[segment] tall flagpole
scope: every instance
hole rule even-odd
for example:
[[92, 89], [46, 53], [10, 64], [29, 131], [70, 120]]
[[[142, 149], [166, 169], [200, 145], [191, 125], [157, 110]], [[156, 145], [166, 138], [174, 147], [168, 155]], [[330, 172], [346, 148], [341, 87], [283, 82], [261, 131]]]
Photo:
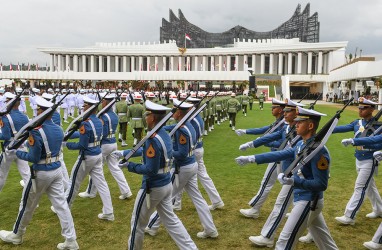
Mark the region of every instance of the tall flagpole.
[[186, 32], [184, 36], [185, 44], [185, 49], [187, 45], [186, 42]]

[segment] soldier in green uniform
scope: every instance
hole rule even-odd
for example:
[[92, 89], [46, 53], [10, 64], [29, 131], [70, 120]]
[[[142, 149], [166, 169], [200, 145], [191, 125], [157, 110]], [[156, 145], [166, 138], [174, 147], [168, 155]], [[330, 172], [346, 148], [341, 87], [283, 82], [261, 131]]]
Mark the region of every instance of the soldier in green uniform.
[[242, 99], [242, 109], [244, 116], [247, 116], [247, 108], [249, 101], [248, 93], [244, 93], [246, 94], [243, 94]]
[[262, 92], [259, 97], [259, 102], [260, 110], [263, 110], [264, 100], [265, 99], [264, 92]]
[[[209, 132], [214, 129], [215, 118], [216, 114], [216, 100], [214, 97], [209, 103], [209, 107], [208, 105], [209, 111], [209, 119], [208, 117], [209, 123]], [[210, 92], [208, 95], [209, 99], [210, 98], [215, 94], [212, 92]]]
[[236, 94], [232, 92], [231, 97], [227, 102], [227, 111], [229, 115], [230, 123], [230, 125], [228, 126], [232, 127], [233, 132], [235, 129], [235, 125], [236, 115], [239, 105], [240, 107], [240, 103], [236, 98]]
[[217, 98], [215, 98], [216, 100], [215, 104], [216, 108], [217, 122], [218, 125], [220, 125], [220, 124], [223, 120], [222, 121], [223, 109], [223, 101], [222, 94], [219, 93]]
[[119, 121], [119, 141], [122, 141], [121, 146], [124, 147], [128, 145], [126, 142], [127, 136], [126, 134], [128, 125], [128, 120], [127, 115], [128, 109], [128, 105], [126, 100], [128, 95], [127, 93], [122, 93], [120, 97], [121, 97], [121, 100], [120, 101], [116, 103], [116, 114], [118, 115]]
[[131, 119], [130, 124], [133, 130], [134, 141], [133, 146], [135, 146], [142, 138], [142, 134], [143, 130], [145, 127], [145, 122], [143, 118], [144, 110], [144, 108], [142, 104], [140, 104], [140, 103], [142, 99], [142, 95], [138, 93], [135, 93], [133, 99], [134, 97], [134, 104], [133, 104], [128, 107], [127, 118], [128, 120]]
[[252, 110], [252, 108], [254, 100], [253, 94], [252, 93], [248, 95], [249, 101], [248, 99], [249, 103], [250, 110]]

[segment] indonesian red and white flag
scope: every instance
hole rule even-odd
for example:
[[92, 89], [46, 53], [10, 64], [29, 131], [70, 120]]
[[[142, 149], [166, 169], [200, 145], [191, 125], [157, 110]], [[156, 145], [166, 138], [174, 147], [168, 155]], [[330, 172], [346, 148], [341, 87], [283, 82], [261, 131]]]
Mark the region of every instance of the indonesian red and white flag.
[[10, 65], [10, 71], [13, 71], [12, 64], [11, 62]]
[[17, 66], [17, 71], [20, 71], [20, 67], [19, 62]]
[[192, 41], [190, 40], [192, 40], [191, 37], [187, 34], [185, 34], [185, 39]]

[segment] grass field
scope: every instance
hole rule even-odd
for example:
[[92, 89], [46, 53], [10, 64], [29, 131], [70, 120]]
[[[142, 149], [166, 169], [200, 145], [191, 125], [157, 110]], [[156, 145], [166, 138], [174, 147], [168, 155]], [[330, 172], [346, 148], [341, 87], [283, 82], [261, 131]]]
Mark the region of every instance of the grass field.
[[[212, 211], [213, 218], [220, 235], [217, 239], [198, 239], [196, 235], [202, 228], [195, 209], [187, 195], [183, 195], [183, 203], [182, 210], [177, 213], [195, 242], [200, 249], [248, 249], [255, 248], [247, 238], [252, 235], [258, 235], [272, 208], [281, 185], [277, 182], [264, 206], [258, 219], [251, 219], [243, 217], [239, 212], [239, 208], [249, 208], [247, 203], [257, 193], [266, 165], [258, 165], [254, 164], [241, 167], [235, 163], [234, 158], [238, 156], [267, 152], [267, 148], [252, 149], [242, 152], [238, 150], [239, 145], [256, 137], [248, 135], [239, 137], [229, 128], [227, 120], [221, 126], [215, 125], [215, 130], [204, 138], [205, 152], [204, 158], [209, 174], [212, 178], [225, 204], [224, 210]], [[381, 220], [377, 219], [369, 219], [364, 216], [372, 210], [370, 203], [367, 199], [357, 215], [355, 226], [340, 226], [333, 218], [337, 216], [342, 216], [346, 205], [352, 194], [356, 177], [354, 151], [351, 147], [346, 148], [341, 145], [341, 139], [353, 137], [352, 133], [332, 135], [327, 144], [330, 151], [332, 161], [331, 168], [331, 176], [328, 189], [325, 193], [325, 205], [323, 213], [331, 233], [340, 249], [363, 249], [362, 243], [371, 239]], [[96, 215], [101, 212], [102, 204], [99, 196], [93, 199], [83, 199], [78, 197], [73, 204], [72, 211], [79, 244], [81, 249], [126, 249], [128, 237], [130, 233], [130, 220], [136, 194], [140, 186], [141, 176], [125, 171], [125, 175], [134, 195], [131, 200], [118, 200], [119, 190], [109, 171], [105, 166], [105, 174], [111, 192], [114, 209], [115, 222], [100, 221]], [[47, 197], [43, 196], [24, 237], [24, 243], [18, 247], [0, 242], [0, 249], [56, 249], [56, 244], [63, 241], [58, 217], [50, 211], [50, 202]], [[12, 230], [18, 211], [22, 188], [19, 184], [20, 176], [15, 166], [13, 165], [6, 184], [0, 195], [0, 230]], [[236, 128], [250, 128], [264, 126], [274, 121], [270, 111], [270, 105], [266, 103], [264, 111], [258, 110], [258, 105], [254, 105], [254, 110], [248, 112], [247, 118], [238, 112]], [[157, 237], [145, 236], [144, 249], [176, 249], [176, 245], [162, 226]], [[332, 105], [316, 105], [316, 110], [329, 115], [322, 120], [321, 126], [341, 107]], [[346, 124], [357, 118], [358, 114], [355, 107], [349, 107], [342, 115], [339, 124]], [[69, 172], [77, 158], [77, 152], [65, 150], [64, 156]], [[315, 245], [308, 245], [300, 243], [297, 249], [316, 249]], [[128, 139], [129, 146], [132, 145], [131, 132], [129, 128]], [[81, 185], [81, 191], [85, 191], [86, 181]], [[376, 181], [380, 187], [381, 177], [377, 176]], [[208, 198], [202, 189], [203, 196]]]

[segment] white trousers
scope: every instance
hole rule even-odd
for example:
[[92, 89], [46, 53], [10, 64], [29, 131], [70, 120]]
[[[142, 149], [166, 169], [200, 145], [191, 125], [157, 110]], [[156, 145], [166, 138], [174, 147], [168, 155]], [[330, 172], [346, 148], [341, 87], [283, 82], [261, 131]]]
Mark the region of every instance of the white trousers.
[[197, 249], [197, 248], [184, 226], [175, 213], [173, 212], [171, 199], [172, 195], [172, 184], [170, 183], [164, 186], [150, 189], [150, 208], [147, 207], [147, 198], [145, 189], [140, 189], [137, 195], [134, 206], [131, 222], [131, 232], [128, 243], [128, 249], [142, 249], [144, 236], [144, 230], [149, 220], [150, 215], [156, 210], [161, 218], [164, 225], [170, 235], [177, 245], [179, 249]]
[[268, 196], [277, 179], [277, 163], [269, 163], [265, 172], [261, 183], [260, 188], [257, 193], [250, 201], [251, 202], [247, 203], [255, 209], [260, 210]]
[[321, 250], [325, 250], [338, 249], [332, 237], [331, 236], [321, 211], [322, 211], [324, 202], [323, 199], [319, 199], [315, 211], [310, 210], [311, 201], [300, 201], [294, 202], [294, 206], [289, 217], [288, 218], [277, 241], [275, 249], [280, 250], [291, 249], [295, 249], [298, 238], [302, 235], [306, 228], [309, 228], [309, 232], [311, 233], [315, 243], [317, 247]]
[[293, 187], [290, 185], [283, 185], [278, 195], [272, 211], [268, 217], [261, 231], [261, 235], [269, 239], [274, 239], [275, 234], [279, 226], [286, 214], [293, 200]]
[[63, 108], [64, 112], [64, 121], [67, 121], [68, 115], [69, 111], [68, 113], [68, 108]]
[[[194, 150], [194, 154], [198, 165], [197, 179], [199, 180], [206, 192], [212, 204], [215, 204], [222, 203], [222, 200], [212, 180], [208, 174], [207, 171], [206, 166], [205, 166], [203, 157], [204, 155], [204, 148], [202, 147], [203, 148], [198, 148]], [[174, 205], [179, 206], [181, 206], [181, 200], [183, 191], [176, 196], [175, 200], [176, 200]]]
[[[112, 152], [117, 150], [117, 143], [113, 143], [115, 144], [103, 144], [101, 148], [102, 152], [103, 164], [107, 163], [108, 169], [109, 167], [110, 172], [116, 181], [120, 190], [121, 195], [122, 194], [131, 193], [131, 191], [124, 174], [122, 170], [118, 167], [118, 163], [119, 159], [111, 155]], [[97, 190], [92, 180], [91, 176], [89, 176], [89, 183], [86, 191], [88, 194], [95, 195], [97, 194]]]
[[64, 161], [63, 153], [63, 149], [61, 147], [61, 151], [59, 157], [59, 158], [61, 165], [61, 169], [63, 177], [63, 182], [65, 192], [70, 186], [70, 180], [68, 172], [66, 165]]
[[[206, 201], [205, 201], [198, 188], [197, 177], [197, 163], [193, 163], [185, 166], [180, 167], [179, 173], [177, 178], [179, 178], [179, 187], [173, 182], [173, 190], [172, 197], [174, 197], [180, 192], [184, 189], [188, 195], [191, 199], [197, 211], [200, 220], [205, 232], [210, 233], [217, 231], [217, 230], [214, 224], [212, 216]], [[148, 227], [157, 230], [160, 225], [160, 219], [157, 211], [151, 215], [150, 220]], [[172, 173], [174, 170], [172, 168]]]
[[72, 169], [71, 176], [70, 181], [71, 179], [70, 188], [66, 192], [67, 202], [68, 200], [69, 207], [71, 207], [79, 191], [80, 185], [88, 173], [91, 177], [100, 195], [103, 204], [103, 208], [102, 210], [104, 214], [109, 214], [113, 213], [112, 203], [109, 188], [105, 179], [102, 166], [102, 155], [100, 154], [93, 156], [86, 155], [81, 164], [78, 164], [81, 156], [78, 157], [76, 163]]
[[3, 152], [2, 155], [3, 158], [0, 165], [0, 191], [2, 190], [5, 184], [7, 177], [9, 173], [11, 164], [15, 161], [16, 165], [24, 183], [28, 183], [30, 176], [30, 168], [27, 161], [22, 160], [18, 158], [17, 157], [15, 152], [9, 152], [7, 153]]
[[353, 194], [351, 198], [347, 204], [346, 209], [344, 214], [348, 217], [354, 219], [356, 215], [364, 201], [366, 195], [368, 197], [372, 205], [374, 212], [378, 214], [382, 214], [382, 200], [378, 190], [375, 183], [374, 176], [377, 169], [377, 165], [373, 164], [373, 160], [371, 159], [369, 160], [364, 160], [362, 161], [356, 160], [356, 168], [358, 176], [356, 180]]
[[30, 221], [42, 195], [42, 194], [46, 193], [54, 208], [60, 221], [62, 230], [60, 234], [68, 240], [76, 240], [76, 233], [74, 227], [73, 219], [67, 202], [65, 198], [62, 180], [62, 172], [60, 168], [49, 171], [35, 171], [36, 190], [33, 190], [31, 178], [26, 184], [23, 190], [22, 198], [20, 204], [19, 211], [16, 222], [14, 225], [13, 232], [20, 235], [25, 234], [26, 228]]
[[382, 244], [382, 224], [381, 222], [376, 232], [373, 237], [372, 241], [379, 244]]

